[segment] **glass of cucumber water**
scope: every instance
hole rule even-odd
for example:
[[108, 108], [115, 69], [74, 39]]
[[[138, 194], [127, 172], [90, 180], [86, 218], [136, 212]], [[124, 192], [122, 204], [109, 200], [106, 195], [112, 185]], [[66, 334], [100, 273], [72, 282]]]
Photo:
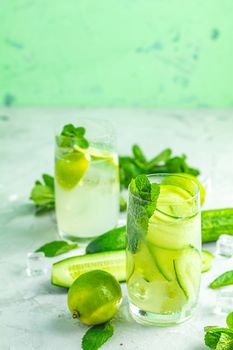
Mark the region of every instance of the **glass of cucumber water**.
[[116, 151], [116, 139], [114, 130], [110, 124], [103, 120], [79, 119], [77, 124], [68, 124], [63, 127], [56, 136], [55, 149], [55, 183], [56, 213], [59, 233], [62, 238], [80, 242], [84, 244], [94, 237], [112, 228], [117, 225], [119, 208], [119, 178], [118, 157]]
[[199, 190], [197, 184], [190, 179], [181, 175], [173, 174], [157, 174], [148, 176], [142, 175], [131, 181], [129, 188], [129, 198], [127, 220], [127, 234], [128, 238], [127, 249], [127, 285], [130, 311], [134, 319], [139, 322], [160, 325], [171, 325], [185, 321], [192, 315], [198, 300], [201, 275], [201, 230]]

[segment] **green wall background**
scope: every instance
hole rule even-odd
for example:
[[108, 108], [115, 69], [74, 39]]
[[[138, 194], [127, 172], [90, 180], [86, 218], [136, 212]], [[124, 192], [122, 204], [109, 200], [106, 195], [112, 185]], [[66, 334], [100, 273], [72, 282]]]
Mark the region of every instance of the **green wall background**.
[[229, 107], [233, 105], [233, 0], [227, 0], [92, 0], [0, 0], [0, 105], [5, 106], [116, 106], [175, 107]]

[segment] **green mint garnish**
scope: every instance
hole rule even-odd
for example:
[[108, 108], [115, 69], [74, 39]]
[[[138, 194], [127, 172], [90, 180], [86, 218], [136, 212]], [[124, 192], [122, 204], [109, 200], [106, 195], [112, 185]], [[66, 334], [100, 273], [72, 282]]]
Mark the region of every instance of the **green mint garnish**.
[[54, 182], [54, 177], [51, 176], [47, 174], [43, 174], [42, 177], [43, 181], [42, 182], [37, 180], [32, 190], [30, 195], [30, 199], [34, 201], [36, 208], [36, 214], [41, 214], [49, 211], [55, 208], [55, 203]]
[[62, 131], [60, 135], [66, 138], [62, 140], [62, 142], [65, 142], [65, 146], [67, 146], [66, 142], [68, 142], [67, 138], [71, 139], [73, 143], [73, 145], [77, 145], [80, 147], [85, 149], [89, 147], [89, 143], [85, 137], [84, 137], [86, 130], [85, 132], [85, 128], [81, 127], [76, 127], [72, 124], [68, 124], [64, 126]]
[[216, 278], [209, 286], [209, 287], [213, 289], [220, 288], [220, 287], [233, 284], [233, 270], [232, 270], [225, 272]]
[[233, 312], [232, 312], [226, 317], [226, 322], [229, 328], [226, 328], [214, 326], [207, 326], [204, 328], [205, 334], [205, 345], [209, 347], [210, 349], [223, 350], [232, 350], [233, 348]]
[[147, 160], [141, 148], [137, 145], [133, 145], [132, 150], [133, 156], [119, 156], [120, 164], [120, 179], [121, 189], [128, 188], [131, 180], [140, 174], [165, 173], [187, 173], [196, 176], [200, 174], [199, 170], [189, 166], [186, 160], [186, 155], [172, 157], [172, 152], [170, 148], [164, 150], [150, 160]]
[[94, 327], [89, 328], [83, 337], [82, 342], [82, 349], [85, 350], [96, 350], [100, 348], [108, 339], [112, 337], [114, 330], [112, 325], [110, 322], [106, 322], [106, 323], [98, 325], [92, 326]]
[[78, 246], [76, 243], [70, 244], [65, 241], [59, 240], [61, 241], [53, 241], [46, 244], [37, 249], [35, 252], [42, 252], [44, 253], [46, 257], [52, 257], [60, 255], [65, 253], [69, 251], [77, 248]]
[[131, 180], [130, 187], [130, 192], [134, 195], [130, 195], [130, 199], [128, 215], [128, 223], [127, 227], [128, 237], [128, 248], [132, 253], [136, 253], [138, 246], [138, 242], [147, 232], [149, 219], [153, 214], [156, 208], [157, 201], [160, 191], [159, 185], [155, 183], [151, 184], [147, 176], [143, 175], [139, 175], [134, 179]]

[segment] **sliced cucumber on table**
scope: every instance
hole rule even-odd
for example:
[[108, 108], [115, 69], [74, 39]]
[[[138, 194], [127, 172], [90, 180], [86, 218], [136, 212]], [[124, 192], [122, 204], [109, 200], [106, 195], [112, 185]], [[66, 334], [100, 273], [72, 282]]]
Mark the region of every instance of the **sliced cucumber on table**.
[[104, 252], [100, 253], [77, 256], [65, 259], [58, 262], [52, 265], [52, 284], [64, 287], [70, 287], [73, 282], [77, 278], [82, 274], [86, 272], [98, 269], [106, 271], [110, 273], [115, 276], [118, 281], [126, 281], [126, 257], [125, 250], [118, 250], [120, 251]]

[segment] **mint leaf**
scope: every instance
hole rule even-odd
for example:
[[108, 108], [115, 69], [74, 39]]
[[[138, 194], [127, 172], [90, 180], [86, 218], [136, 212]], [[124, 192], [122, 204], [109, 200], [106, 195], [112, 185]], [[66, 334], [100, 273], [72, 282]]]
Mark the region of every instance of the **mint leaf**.
[[[89, 143], [84, 136], [85, 134], [85, 128], [81, 127], [76, 127], [72, 124], [68, 124], [64, 126], [61, 133], [61, 136], [69, 138], [73, 141], [73, 145], [75, 144], [79, 146], [80, 147], [85, 149], [89, 147]], [[60, 143], [58, 144], [62, 147], [69, 147], [67, 138], [63, 140], [64, 144]]]
[[47, 212], [55, 208], [55, 203], [54, 182], [54, 178], [51, 176], [47, 174], [43, 174], [42, 176], [43, 180], [43, 183], [37, 180], [31, 192], [30, 197], [30, 199], [35, 202], [34, 203], [36, 207], [36, 214], [39, 214]]
[[127, 228], [128, 238], [128, 248], [132, 253], [136, 253], [138, 246], [138, 241], [147, 234], [148, 225], [149, 219], [153, 214], [156, 208], [157, 200], [159, 195], [160, 189], [159, 185], [155, 183], [151, 184], [147, 176], [145, 175], [140, 175], [131, 180], [130, 187], [130, 191], [131, 193], [129, 197], [128, 222]]
[[44, 253], [46, 257], [52, 257], [60, 255], [74, 249], [78, 247], [78, 246], [76, 243], [70, 244], [65, 241], [59, 240], [61, 241], [53, 241], [46, 244], [38, 248], [35, 252], [42, 252]]
[[230, 328], [225, 328], [213, 326], [208, 326], [204, 328], [205, 333], [205, 343], [210, 349], [227, 350], [232, 350], [233, 348], [232, 348], [228, 346], [232, 346], [231, 339], [233, 342], [233, 330], [229, 329]]
[[107, 323], [96, 325], [88, 329], [88, 330], [83, 337], [82, 342], [82, 349], [85, 350], [96, 350], [100, 348], [110, 337], [112, 337], [114, 330], [112, 325], [109, 321]]
[[216, 347], [216, 350], [233, 350], [233, 338], [229, 335], [225, 333], [221, 333], [221, 335]]
[[140, 147], [136, 144], [132, 146], [132, 151], [134, 155], [135, 158], [139, 161], [143, 163], [144, 162], [146, 162], [146, 158], [143, 152]]
[[48, 174], [43, 174], [42, 177], [46, 186], [47, 186], [53, 190], [54, 190], [54, 177]]
[[213, 289], [220, 288], [220, 287], [233, 284], [233, 269], [222, 274], [215, 279], [209, 286], [209, 287]]

